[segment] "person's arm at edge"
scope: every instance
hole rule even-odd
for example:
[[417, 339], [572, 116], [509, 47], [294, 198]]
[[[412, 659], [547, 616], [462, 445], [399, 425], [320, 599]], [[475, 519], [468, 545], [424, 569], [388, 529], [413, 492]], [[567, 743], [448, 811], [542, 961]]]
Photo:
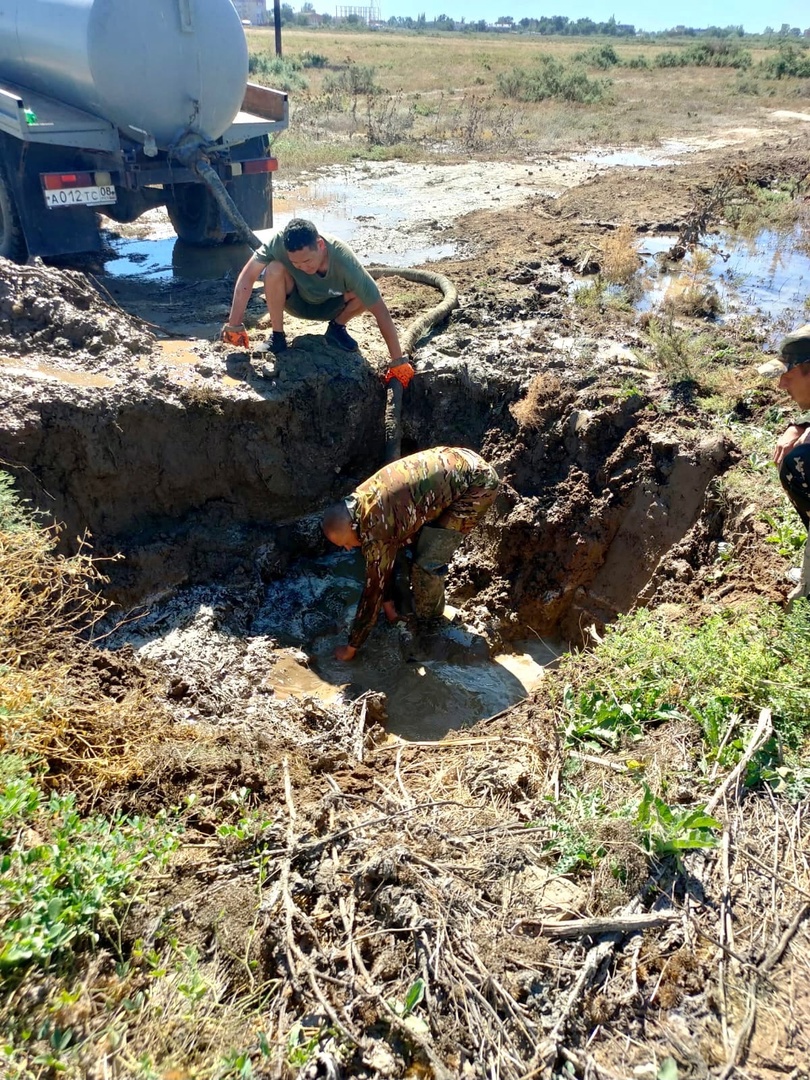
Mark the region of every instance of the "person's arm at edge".
[[773, 462], [780, 467], [785, 457], [795, 446], [810, 442], [810, 423], [796, 423], [787, 428], [777, 441], [773, 455]]
[[238, 326], [242, 324], [246, 308], [254, 285], [267, 265], [267, 262], [263, 261], [254, 255], [247, 262], [240, 273], [235, 285], [228, 322], [232, 326]]
[[384, 299], [381, 298], [369, 308], [377, 323], [378, 327], [388, 349], [391, 363], [403, 359], [403, 355], [396, 327]]

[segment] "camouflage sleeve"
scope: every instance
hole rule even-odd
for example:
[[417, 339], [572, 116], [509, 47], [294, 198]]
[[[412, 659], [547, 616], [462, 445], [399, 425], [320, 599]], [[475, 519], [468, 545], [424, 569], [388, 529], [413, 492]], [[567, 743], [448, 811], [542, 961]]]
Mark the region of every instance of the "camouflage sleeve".
[[357, 649], [363, 644], [376, 623], [383, 597], [386, 583], [393, 569], [397, 551], [397, 544], [371, 545], [364, 554], [366, 561], [366, 574], [364, 586], [350, 631], [348, 644]]

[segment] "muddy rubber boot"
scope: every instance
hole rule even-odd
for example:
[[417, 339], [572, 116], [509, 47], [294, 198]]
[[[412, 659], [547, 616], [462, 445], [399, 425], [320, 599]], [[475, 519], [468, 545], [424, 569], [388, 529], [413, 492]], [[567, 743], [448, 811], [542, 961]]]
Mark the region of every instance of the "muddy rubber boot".
[[803, 562], [800, 577], [797, 584], [788, 595], [787, 599], [789, 608], [795, 600], [803, 597], [807, 597], [810, 593], [810, 538], [809, 536], [805, 544]]
[[411, 582], [416, 616], [420, 620], [428, 620], [442, 616], [445, 603], [445, 582], [449, 563], [463, 538], [459, 532], [438, 527], [424, 526], [420, 532], [415, 548], [411, 576]]

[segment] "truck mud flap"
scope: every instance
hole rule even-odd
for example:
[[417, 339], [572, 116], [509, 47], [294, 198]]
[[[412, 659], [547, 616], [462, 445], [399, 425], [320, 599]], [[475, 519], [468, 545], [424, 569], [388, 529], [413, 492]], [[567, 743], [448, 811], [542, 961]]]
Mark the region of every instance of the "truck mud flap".
[[38, 146], [21, 142], [0, 134], [0, 152], [8, 182], [15, 200], [20, 221], [30, 255], [43, 256], [101, 251], [103, 247], [99, 231], [96, 211], [89, 207], [77, 207], [50, 209], [45, 205], [40, 179], [40, 172], [93, 170], [95, 166], [81, 153], [66, 148], [60, 153], [52, 146]]

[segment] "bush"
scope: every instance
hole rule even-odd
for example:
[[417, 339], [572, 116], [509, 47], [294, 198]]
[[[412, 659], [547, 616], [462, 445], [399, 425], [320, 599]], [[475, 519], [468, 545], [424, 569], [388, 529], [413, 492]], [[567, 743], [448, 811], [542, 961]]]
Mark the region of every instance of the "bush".
[[649, 70], [651, 66], [649, 60], [644, 54], [640, 54], [631, 58], [625, 62], [625, 66], [630, 69], [636, 69]]
[[376, 69], [372, 66], [352, 63], [344, 70], [336, 74], [327, 75], [324, 79], [323, 88], [326, 93], [346, 93], [354, 96], [362, 94], [371, 95], [378, 93], [380, 88], [375, 82]]
[[533, 70], [526, 71], [517, 67], [507, 74], [498, 74], [497, 87], [506, 97], [523, 102], [535, 102], [550, 99], [593, 105], [609, 99], [610, 80], [590, 78], [582, 67], [576, 64], [566, 64], [549, 56], [541, 56]]
[[303, 68], [315, 68], [320, 69], [325, 68], [328, 64], [328, 58], [324, 55], [307, 51], [301, 54], [300, 61]]
[[621, 63], [620, 59], [614, 48], [610, 44], [590, 48], [574, 55], [573, 60], [581, 62], [589, 66], [598, 68], [602, 70], [607, 70]]
[[306, 89], [308, 84], [300, 73], [302, 66], [301, 61], [295, 58], [279, 57], [264, 53], [249, 55], [249, 73], [257, 77], [264, 83], [272, 82], [275, 88], [286, 91]]
[[809, 52], [793, 44], [785, 43], [780, 46], [777, 54], [762, 62], [760, 68], [765, 78], [770, 79], [781, 79], [787, 77], [810, 78], [810, 52]]
[[666, 50], [655, 57], [653, 63], [657, 68], [673, 68], [691, 66], [733, 68], [741, 70], [749, 68], [752, 63], [752, 57], [749, 51], [741, 48], [738, 43], [725, 40], [704, 40], [692, 44], [680, 51]]

